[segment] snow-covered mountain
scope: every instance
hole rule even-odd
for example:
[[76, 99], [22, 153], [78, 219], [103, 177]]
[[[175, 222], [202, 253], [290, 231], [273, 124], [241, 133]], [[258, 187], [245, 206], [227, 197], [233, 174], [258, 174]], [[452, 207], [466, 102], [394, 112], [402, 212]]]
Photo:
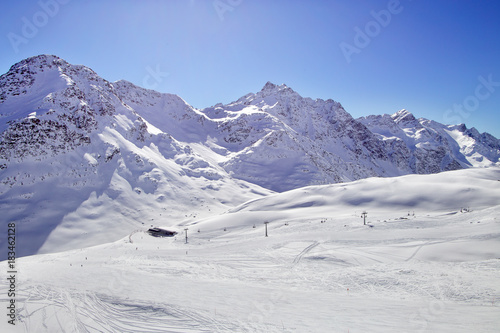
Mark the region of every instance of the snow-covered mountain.
[[[101, 78], [88, 67], [71, 65], [56, 56], [38, 56], [20, 62], [12, 67], [8, 73], [0, 77], [0, 127], [2, 131], [0, 143], [0, 206], [2, 223], [15, 222], [18, 239], [17, 256], [89, 246], [115, 240], [146, 225], [206, 216], [227, 210], [244, 201], [268, 194], [269, 190], [231, 177], [211, 156], [215, 155], [207, 148], [196, 148], [199, 144], [182, 142], [145, 121], [135, 110], [120, 98], [126, 91], [127, 83], [113, 84]], [[199, 114], [178, 97], [147, 91], [148, 96], [153, 102], [158, 97], [171, 119], [175, 122], [175, 111], [182, 117], [185, 108], [195, 116]], [[136, 87], [128, 96], [131, 102], [144, 90]], [[197, 150], [204, 152], [203, 156], [198, 155]], [[2, 238], [1, 245], [7, 240]]]
[[[354, 119], [337, 101], [304, 98], [287, 86], [268, 83], [258, 93], [250, 93], [227, 105], [220, 104], [201, 110], [192, 107], [178, 96], [140, 88], [127, 81], [107, 82], [86, 66], [70, 64], [55, 56], [42, 55], [21, 61], [0, 77], [0, 205], [3, 221], [17, 221], [19, 233], [26, 242], [19, 246], [19, 255], [81, 247], [117, 239], [142, 226], [170, 220], [187, 220], [227, 210], [237, 204], [269, 194], [312, 185], [343, 182], [374, 176], [395, 176], [416, 173], [432, 173], [449, 170], [498, 164], [500, 154], [500, 142], [496, 138], [461, 125], [449, 126], [423, 119], [417, 119], [405, 110], [395, 114]], [[100, 229], [90, 228], [89, 224], [100, 225]]]
[[[499, 228], [500, 224], [500, 167], [451, 171], [429, 175], [410, 175], [388, 178], [375, 177], [348, 183], [305, 187], [252, 200], [221, 214], [168, 226], [182, 232], [189, 227], [189, 238], [186, 244], [184, 237], [152, 237], [145, 230], [128, 235], [117, 241], [93, 247], [19, 258], [16, 262], [20, 270], [16, 293], [17, 331], [4, 320], [0, 321], [0, 331], [5, 332], [272, 332], [405, 332], [410, 333], [433, 332], [496, 332], [500, 326], [499, 306], [500, 292]], [[6, 277], [0, 280], [0, 301], [7, 296], [10, 282]], [[359, 216], [365, 208], [368, 212], [367, 226]], [[264, 223], [269, 221], [267, 238]]]
[[[395, 176], [414, 173], [423, 174], [480, 166], [490, 166], [498, 163], [500, 156], [500, 141], [487, 133], [479, 134], [474, 128], [469, 130], [463, 125], [448, 126], [424, 119], [417, 119], [404, 109], [391, 116], [387, 115], [353, 119], [337, 101], [304, 98], [285, 85], [277, 86], [268, 82], [260, 92], [246, 95], [235, 102], [202, 110], [209, 117], [222, 121], [223, 126], [233, 133], [231, 142], [239, 143], [242, 148], [221, 165], [235, 176], [280, 192], [307, 185], [350, 181], [373, 176]], [[236, 115], [240, 118], [231, 119]]]
[[409, 112], [403, 109], [392, 115], [373, 116], [363, 117], [357, 120], [362, 123], [381, 140], [385, 143], [389, 154], [399, 156], [399, 160], [406, 162], [402, 166], [412, 173], [424, 174], [471, 167], [490, 166], [498, 163], [500, 156], [500, 141], [487, 133], [480, 134], [475, 128], [468, 129], [464, 124], [456, 125], [445, 125], [423, 118], [417, 119]]

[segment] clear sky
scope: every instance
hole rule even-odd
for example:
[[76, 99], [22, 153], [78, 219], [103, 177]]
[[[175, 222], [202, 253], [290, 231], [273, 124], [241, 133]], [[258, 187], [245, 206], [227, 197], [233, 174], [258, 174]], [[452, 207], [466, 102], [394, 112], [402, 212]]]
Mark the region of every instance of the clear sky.
[[279, 84], [284, 83], [305, 97], [337, 100], [355, 117], [373, 114], [393, 113], [404, 107], [415, 115], [446, 123], [462, 123], [500, 137], [500, 1], [492, 0], [276, 0], [167, 0], [115, 1], [41, 0], [37, 1], [2, 1], [0, 13], [0, 72], [5, 73], [15, 63], [25, 58], [40, 54], [54, 54], [74, 64], [84, 64], [109, 81], [125, 79], [141, 86], [179, 95], [194, 107], [201, 108], [233, 101], [247, 93], [259, 91], [267, 81]]

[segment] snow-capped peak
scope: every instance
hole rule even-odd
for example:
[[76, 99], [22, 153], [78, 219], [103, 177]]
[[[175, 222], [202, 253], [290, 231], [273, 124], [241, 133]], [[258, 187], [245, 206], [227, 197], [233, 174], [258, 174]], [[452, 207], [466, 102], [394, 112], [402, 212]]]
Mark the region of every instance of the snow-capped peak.
[[[498, 326], [498, 259], [499, 168], [471, 169], [424, 176], [405, 174], [426, 173], [496, 164], [500, 157], [500, 142], [493, 136], [460, 126], [449, 126], [414, 116], [404, 109], [394, 114], [353, 119], [337, 101], [305, 98], [286, 86], [267, 83], [261, 91], [247, 95], [230, 104], [196, 110], [178, 96], [141, 88], [127, 81], [108, 82], [87, 67], [69, 64], [58, 57], [42, 55], [21, 61], [0, 78], [0, 222], [10, 237], [0, 237], [0, 258], [22, 269], [22, 282], [12, 275], [0, 285], [4, 291], [19, 281], [17, 309], [8, 308], [20, 327], [42, 327], [46, 331], [182, 331], [273, 332], [342, 331], [387, 332], [389, 322], [394, 331], [447, 331], [494, 331]], [[179, 233], [170, 238], [154, 238], [145, 231], [154, 225]], [[324, 315], [336, 298], [339, 316]], [[10, 260], [13, 246], [14, 232], [16, 261]]]
[[261, 92], [275, 92], [287, 89], [288, 88], [290, 88], [285, 84], [277, 85], [269, 81], [268, 81], [261, 90]]
[[[414, 173], [429, 173], [496, 164], [500, 157], [500, 142], [491, 136], [416, 118], [408, 111], [402, 110], [393, 115], [355, 119], [336, 101], [303, 97], [284, 84], [278, 85], [268, 82], [261, 91], [248, 94], [232, 103], [199, 110], [193, 108], [178, 96], [141, 88], [125, 81], [110, 83], [85, 66], [70, 64], [56, 56], [42, 55], [21, 61], [0, 77], [0, 196], [9, 206], [6, 218], [33, 223], [48, 223], [48, 230], [64, 223], [63, 232], [76, 233], [80, 227], [72, 225], [104, 201], [102, 217], [92, 217], [105, 227], [114, 219], [133, 226], [137, 216], [130, 212], [130, 207], [171, 207], [167, 216], [179, 218], [192, 206], [193, 197], [202, 198], [214, 209], [274, 191], [284, 191], [310, 185], [342, 182], [375, 176], [395, 176]], [[32, 205], [31, 197], [64, 198], [75, 191], [74, 201], [57, 207]], [[32, 244], [42, 245], [48, 235], [44, 234]], [[207, 206], [199, 206], [193, 211], [207, 213]], [[45, 216], [33, 222], [32, 216]], [[71, 234], [79, 241], [84, 236]], [[151, 214], [158, 218], [159, 214], [153, 209]]]
[[273, 82], [268, 81], [261, 90], [261, 91], [272, 90], [276, 89], [278, 87], [277, 85], [272, 83]]
[[61, 65], [68, 64], [65, 60], [62, 59], [57, 56], [53, 55], [41, 54], [43, 55], [39, 55], [27, 58], [11, 66], [11, 71], [26, 66], [31, 66], [35, 68], [37, 67], [41, 68], [47, 66], [49, 67], [55, 64]]
[[413, 122], [417, 120], [412, 113], [406, 110], [407, 109], [402, 109], [393, 114], [391, 117], [396, 123], [400, 123], [402, 122], [406, 123], [409, 122]]
[[254, 95], [258, 98], [275, 97], [282, 96], [301, 96], [285, 84], [277, 85], [272, 83], [268, 81], [260, 91], [256, 94]]

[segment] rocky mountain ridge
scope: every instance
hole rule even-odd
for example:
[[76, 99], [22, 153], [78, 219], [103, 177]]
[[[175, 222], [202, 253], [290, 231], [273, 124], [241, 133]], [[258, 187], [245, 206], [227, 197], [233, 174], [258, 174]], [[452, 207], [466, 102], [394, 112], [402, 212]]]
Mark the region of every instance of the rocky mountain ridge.
[[[372, 116], [354, 119], [337, 101], [305, 98], [285, 85], [266, 84], [260, 92], [248, 94], [227, 105], [219, 104], [203, 109], [195, 109], [178, 96], [141, 88], [127, 81], [108, 82], [86, 66], [70, 64], [57, 56], [41, 55], [21, 61], [0, 78], [0, 205], [5, 213], [1, 220], [21, 222], [20, 230], [35, 246], [26, 246], [27, 252], [48, 251], [112, 240], [144, 224], [199, 217], [222, 211], [249, 199], [310, 185], [344, 182], [375, 176], [394, 176], [416, 173], [421, 174], [498, 164], [500, 156], [500, 141], [491, 135], [460, 125], [445, 125], [426, 119], [417, 119], [405, 109], [391, 115]], [[104, 231], [98, 235], [86, 234], [84, 223], [101, 223]], [[64, 239], [59, 233], [65, 234], [72, 244], [56, 244], [50, 239]], [[46, 226], [46, 233], [30, 233], [41, 225]]]

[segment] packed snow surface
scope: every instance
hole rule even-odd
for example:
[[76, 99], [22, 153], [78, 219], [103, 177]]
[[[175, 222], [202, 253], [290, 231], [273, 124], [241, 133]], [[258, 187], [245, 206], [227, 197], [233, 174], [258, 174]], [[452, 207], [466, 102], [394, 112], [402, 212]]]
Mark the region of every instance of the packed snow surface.
[[[158, 226], [179, 232], [175, 237], [156, 238], [146, 233], [147, 226], [114, 243], [56, 253], [35, 255], [18, 259], [18, 321], [16, 327], [20, 332], [350, 332], [494, 332], [500, 327], [500, 168], [493, 168], [452, 171], [434, 175], [411, 175], [392, 178], [372, 178], [344, 184], [311, 186], [255, 199], [211, 217]], [[8, 288], [6, 278], [1, 278], [0, 297], [5, 297]], [[367, 211], [366, 226], [360, 216]]]
[[[151, 224], [188, 223], [215, 216], [249, 200], [262, 198], [270, 194], [315, 185], [345, 183], [370, 177], [392, 177], [499, 165], [500, 140], [463, 125], [447, 125], [416, 117], [407, 110], [355, 119], [336, 101], [303, 97], [285, 84], [277, 85], [269, 82], [258, 92], [248, 94], [228, 104], [196, 109], [178, 96], [142, 88], [126, 81], [109, 82], [87, 67], [71, 64], [54, 55], [40, 55], [20, 61], [0, 78], [0, 225], [16, 221], [17, 257], [83, 248], [115, 241]], [[376, 201], [366, 202], [375, 190], [367, 184], [360, 195], [351, 190], [334, 203], [331, 198], [338, 197], [343, 187], [328, 187], [322, 191], [331, 196], [326, 206], [365, 205], [373, 211]], [[445, 204], [444, 199], [423, 201], [419, 198], [407, 197], [404, 189], [387, 192], [380, 204], [391, 202], [398, 207], [425, 205], [426, 209]], [[474, 193], [462, 192], [455, 195], [453, 184], [448, 184], [452, 199], [470, 198]], [[420, 189], [427, 194], [437, 186], [431, 184]], [[7, 248], [7, 239], [0, 236], [0, 248]], [[382, 185], [395, 189], [395, 184], [389, 180]], [[0, 252], [0, 260], [7, 258], [7, 252]]]
[[[42, 55], [17, 62], [0, 80], [0, 224], [16, 223], [16, 288], [17, 330], [24, 332], [490, 332], [500, 328], [499, 281], [500, 140], [463, 125], [446, 125], [414, 116], [407, 110], [355, 119], [337, 101], [303, 97], [289, 87], [268, 82], [260, 92], [248, 94], [231, 103], [196, 110], [180, 97], [144, 89], [125, 81], [109, 82], [86, 66], [70, 64], [56, 56]], [[146, 232], [154, 226], [177, 232], [175, 237], [156, 238]], [[8, 301], [9, 280], [0, 275], [0, 302]], [[8, 257], [7, 237], [1, 237], [0, 261]], [[5, 318], [0, 321], [0, 332], [14, 331]]]

